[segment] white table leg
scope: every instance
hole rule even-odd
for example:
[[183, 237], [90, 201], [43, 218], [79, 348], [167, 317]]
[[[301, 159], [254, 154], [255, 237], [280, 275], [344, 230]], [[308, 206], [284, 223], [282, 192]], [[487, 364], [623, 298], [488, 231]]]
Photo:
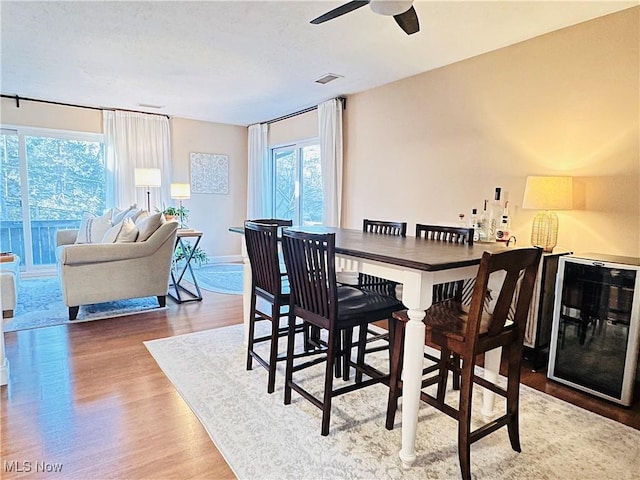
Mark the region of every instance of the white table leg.
[[[501, 346], [485, 353], [484, 368], [484, 379], [495, 384], [496, 382], [500, 366], [502, 349]], [[483, 389], [483, 403], [481, 411], [482, 415], [486, 417], [492, 417], [493, 413], [495, 397], [495, 393], [487, 389]]]
[[422, 321], [424, 317], [424, 310], [408, 310], [408, 315], [410, 320], [405, 327], [403, 378], [402, 407], [402, 448], [399, 454], [404, 469], [409, 469], [416, 458], [415, 449], [415, 442], [419, 409], [424, 348], [425, 327]]

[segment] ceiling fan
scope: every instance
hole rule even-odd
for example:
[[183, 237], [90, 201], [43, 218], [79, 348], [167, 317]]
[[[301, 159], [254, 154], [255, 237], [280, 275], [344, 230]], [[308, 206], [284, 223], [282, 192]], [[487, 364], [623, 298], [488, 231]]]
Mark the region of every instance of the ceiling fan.
[[364, 6], [368, 4], [373, 12], [382, 15], [393, 16], [397, 24], [409, 35], [419, 31], [419, 24], [416, 12], [412, 4], [413, 0], [394, 1], [392, 0], [364, 0], [362, 1], [350, 1], [326, 13], [311, 21], [312, 24], [319, 24], [343, 15]]

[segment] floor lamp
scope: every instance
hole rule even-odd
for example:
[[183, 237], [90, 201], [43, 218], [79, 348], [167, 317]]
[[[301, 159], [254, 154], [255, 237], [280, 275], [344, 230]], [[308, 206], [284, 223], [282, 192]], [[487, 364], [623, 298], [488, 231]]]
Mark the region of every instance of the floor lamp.
[[161, 185], [161, 170], [157, 168], [135, 168], [135, 187], [145, 187], [147, 195], [147, 210], [150, 214], [150, 187], [159, 188]]
[[185, 228], [184, 219], [184, 213], [183, 209], [182, 200], [189, 199], [190, 197], [190, 184], [186, 183], [171, 183], [170, 188], [171, 198], [179, 200], [179, 206], [180, 228]]
[[573, 177], [530, 176], [527, 177], [522, 208], [540, 210], [534, 218], [531, 236], [531, 245], [544, 248], [544, 252], [552, 252], [557, 243], [557, 236], [559, 223], [557, 214], [553, 210], [569, 210], [573, 208]]

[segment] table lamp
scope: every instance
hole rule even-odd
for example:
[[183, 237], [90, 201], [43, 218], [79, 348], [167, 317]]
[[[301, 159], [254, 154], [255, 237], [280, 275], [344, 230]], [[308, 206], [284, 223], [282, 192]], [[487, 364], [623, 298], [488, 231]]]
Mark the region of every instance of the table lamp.
[[538, 214], [534, 217], [531, 236], [531, 244], [543, 248], [544, 252], [552, 252], [557, 243], [557, 237], [559, 221], [557, 215], [553, 210], [570, 210], [573, 206], [573, 177], [544, 176], [527, 176], [522, 208], [540, 210]]
[[182, 200], [190, 198], [190, 184], [186, 183], [172, 183], [170, 186], [170, 190], [171, 198], [179, 200], [180, 224], [181, 228], [185, 228], [184, 221], [184, 214], [183, 209]]
[[134, 178], [135, 186], [138, 187], [145, 187], [147, 190], [147, 210], [150, 214], [150, 187], [159, 188], [161, 185], [161, 170], [157, 168], [135, 168]]

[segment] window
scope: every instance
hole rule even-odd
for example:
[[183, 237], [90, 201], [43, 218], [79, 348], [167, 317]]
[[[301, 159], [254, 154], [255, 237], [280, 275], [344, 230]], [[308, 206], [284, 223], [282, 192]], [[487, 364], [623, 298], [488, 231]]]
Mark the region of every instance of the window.
[[280, 147], [272, 149], [272, 156], [274, 177], [273, 210], [276, 218], [291, 219], [296, 225], [305, 225], [322, 224], [323, 214], [323, 196], [320, 151], [320, 145], [315, 141]]
[[0, 205], [0, 242], [2, 251], [12, 251], [21, 257], [21, 264], [28, 271], [36, 267], [55, 265], [55, 231], [62, 228], [78, 228], [83, 212], [101, 214], [106, 208], [106, 173], [102, 135], [34, 129], [2, 129], [0, 139], [0, 152], [1, 158], [0, 173], [2, 197]]

